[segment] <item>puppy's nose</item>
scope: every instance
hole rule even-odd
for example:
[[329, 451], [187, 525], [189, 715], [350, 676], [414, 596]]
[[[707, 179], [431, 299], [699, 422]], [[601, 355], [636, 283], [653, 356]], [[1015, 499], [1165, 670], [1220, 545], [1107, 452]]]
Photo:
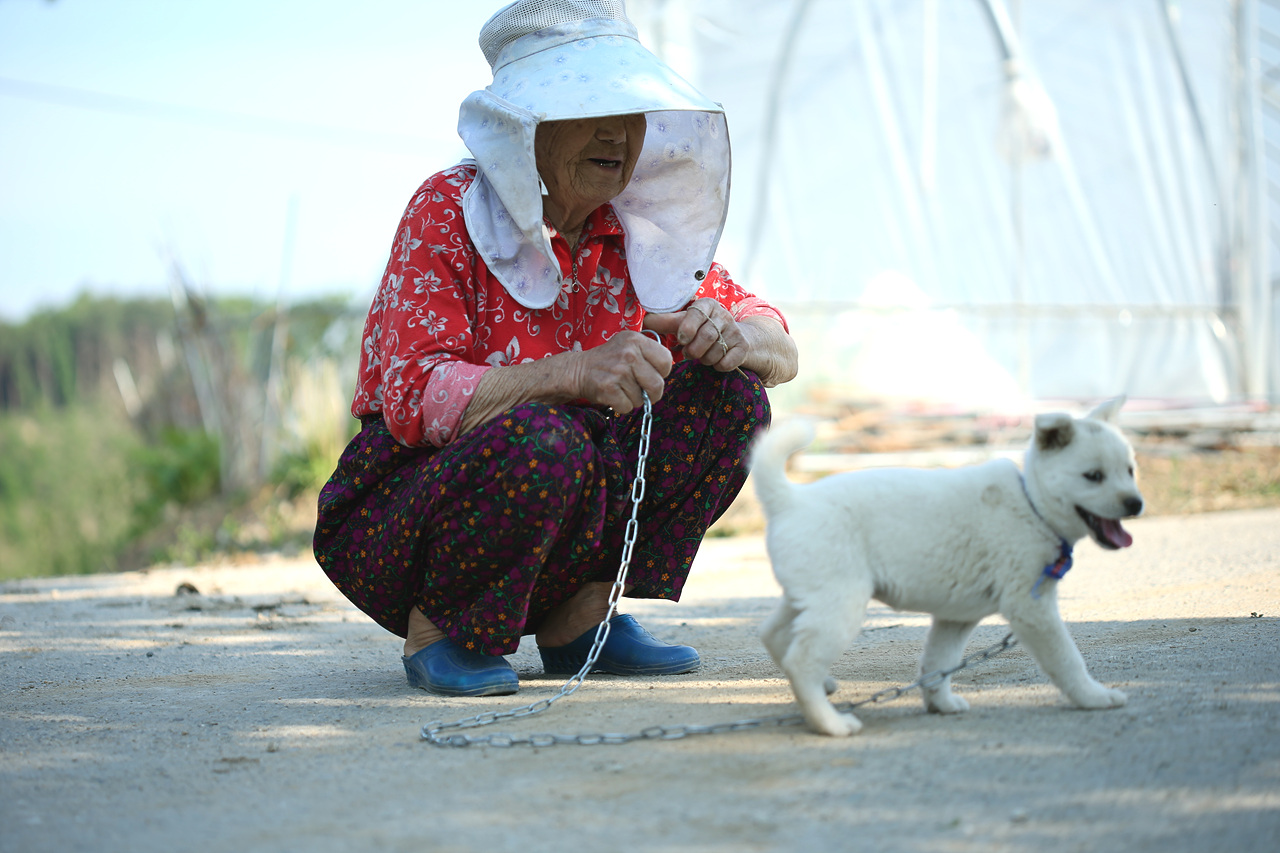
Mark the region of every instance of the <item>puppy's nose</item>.
[[1129, 516], [1138, 516], [1143, 511], [1144, 505], [1142, 498], [1131, 497], [1124, 500], [1124, 506]]

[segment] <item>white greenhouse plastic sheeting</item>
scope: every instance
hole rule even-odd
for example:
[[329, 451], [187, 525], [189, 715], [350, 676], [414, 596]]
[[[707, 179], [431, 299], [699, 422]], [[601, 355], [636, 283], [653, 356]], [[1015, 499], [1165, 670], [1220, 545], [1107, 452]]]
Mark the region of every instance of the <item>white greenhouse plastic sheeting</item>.
[[1280, 377], [1264, 175], [1265, 127], [1261, 101], [1269, 83], [1258, 60], [1259, 32], [1280, 20], [1273, 5], [1245, 0], [1041, 0], [1019, 3], [976, 0], [629, 0], [643, 39], [727, 110], [734, 147], [731, 214], [718, 254], [736, 280], [784, 308], [802, 347], [801, 389], [858, 398], [923, 400], [977, 407], [1002, 407], [1032, 400], [1096, 398], [1118, 394], [1185, 405], [1277, 402]]

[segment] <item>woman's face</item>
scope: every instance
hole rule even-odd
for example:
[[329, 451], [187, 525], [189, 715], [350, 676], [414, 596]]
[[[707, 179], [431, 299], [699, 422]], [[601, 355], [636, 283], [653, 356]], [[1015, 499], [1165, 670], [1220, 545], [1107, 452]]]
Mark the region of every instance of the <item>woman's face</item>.
[[585, 218], [589, 212], [619, 195], [629, 182], [642, 149], [647, 125], [644, 114], [627, 115], [543, 122], [537, 127], [535, 139], [536, 165], [550, 198], [561, 211]]

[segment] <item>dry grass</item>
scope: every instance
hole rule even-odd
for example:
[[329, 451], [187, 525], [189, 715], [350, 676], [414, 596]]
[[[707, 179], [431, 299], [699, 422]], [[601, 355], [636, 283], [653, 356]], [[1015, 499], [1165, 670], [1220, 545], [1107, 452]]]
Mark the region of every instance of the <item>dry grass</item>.
[[[1154, 443], [1149, 451], [1139, 450], [1140, 484], [1148, 504], [1147, 515], [1180, 515], [1213, 511], [1280, 506], [1280, 447], [1210, 450], [1170, 449]], [[210, 505], [201, 509], [202, 518], [191, 517], [166, 527], [167, 540], [149, 542], [151, 553], [163, 549], [171, 560], [194, 562], [252, 560], [267, 552], [306, 554], [315, 522], [316, 495], [310, 490], [290, 500], [264, 490], [257, 499], [234, 508]], [[708, 533], [714, 538], [763, 532], [765, 522], [750, 481], [734, 503]], [[821, 475], [791, 474], [797, 480]], [[146, 559], [141, 552], [130, 556]]]
[[[1141, 488], [1147, 503], [1146, 515], [1181, 515], [1205, 512], [1280, 506], [1280, 447], [1262, 447], [1204, 451], [1154, 449], [1137, 453]], [[764, 528], [764, 518], [749, 482], [733, 505], [711, 529], [708, 535], [722, 537], [761, 532]]]
[[1280, 506], [1280, 447], [1259, 447], [1258, 448], [1157, 454], [1139, 453], [1140, 484], [1148, 503], [1148, 513], [1155, 515], [1177, 515], [1213, 511]]

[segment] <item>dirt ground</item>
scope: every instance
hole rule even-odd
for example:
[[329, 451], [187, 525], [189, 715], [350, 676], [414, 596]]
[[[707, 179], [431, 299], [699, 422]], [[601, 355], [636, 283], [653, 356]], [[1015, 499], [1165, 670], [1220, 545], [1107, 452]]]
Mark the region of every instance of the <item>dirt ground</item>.
[[[513, 659], [523, 683], [519, 696], [444, 700], [405, 687], [397, 642], [339, 597], [309, 559], [12, 582], [0, 587], [0, 851], [521, 851], [776, 851], [815, 850], [970, 851], [1261, 851], [1280, 845], [1280, 508], [1138, 519], [1134, 547], [1113, 555], [1083, 542], [1061, 589], [1062, 608], [1094, 676], [1128, 691], [1126, 708], [1089, 713], [1071, 709], [1020, 647], [958, 675], [955, 688], [973, 707], [957, 718], [924, 714], [917, 694], [860, 711], [866, 728], [852, 739], [830, 739], [790, 726], [615, 746], [436, 748], [419, 739], [423, 723], [518, 707], [555, 694], [563, 679], [544, 676], [528, 640]], [[533, 718], [502, 721], [475, 734], [637, 732], [652, 725], [707, 724], [794, 712], [788, 688], [755, 637], [777, 594], [759, 535], [706, 541], [682, 602], [631, 602], [625, 607], [661, 637], [697, 645], [705, 663], [696, 674], [661, 678], [591, 677], [577, 693]], [[926, 619], [875, 607], [863, 636], [834, 666], [843, 702], [913, 679]], [[979, 627], [970, 650], [998, 641], [1005, 628], [997, 617]]]

